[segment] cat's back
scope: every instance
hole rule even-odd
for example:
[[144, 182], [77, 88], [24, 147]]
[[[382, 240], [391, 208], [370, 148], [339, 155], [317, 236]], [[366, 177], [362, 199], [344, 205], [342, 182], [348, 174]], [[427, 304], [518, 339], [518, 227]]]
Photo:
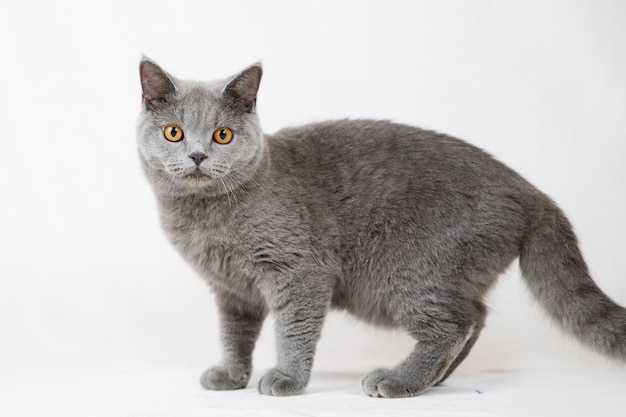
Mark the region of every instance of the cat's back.
[[464, 141], [437, 132], [383, 120], [351, 120], [350, 119], [316, 123], [280, 130], [270, 137], [269, 143], [273, 145], [277, 164], [294, 167], [292, 171], [326, 186], [347, 181], [357, 188], [359, 182], [366, 181], [368, 189], [373, 190], [380, 186], [387, 187], [405, 184], [407, 180], [412, 184], [427, 184], [469, 189], [499, 185], [510, 186], [516, 184], [525, 188], [527, 184], [515, 172], [493, 158], [486, 152]]

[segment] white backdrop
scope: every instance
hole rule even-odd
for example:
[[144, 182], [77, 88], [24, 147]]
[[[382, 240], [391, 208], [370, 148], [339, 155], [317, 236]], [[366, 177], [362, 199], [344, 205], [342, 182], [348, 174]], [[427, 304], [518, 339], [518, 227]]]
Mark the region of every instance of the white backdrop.
[[[260, 59], [266, 68], [257, 106], [267, 133], [288, 125], [331, 118], [354, 117], [387, 118], [452, 134], [490, 151], [558, 201], [576, 227], [586, 257], [599, 285], [618, 302], [626, 306], [625, 220], [626, 206], [626, 3], [619, 1], [273, 1], [165, 1], [39, 2], [1, 0], [0, 15], [0, 373], [33, 371], [203, 369], [220, 357], [215, 311], [209, 289], [169, 246], [159, 227], [154, 200], [137, 162], [134, 123], [140, 107], [139, 60], [144, 53], [181, 78], [211, 79], [227, 76]], [[561, 366], [576, 362], [605, 363], [552, 328], [527, 294], [514, 266], [491, 294], [488, 327], [464, 366], [485, 369]], [[326, 325], [314, 369], [367, 372], [377, 366], [395, 364], [412, 347], [405, 335], [370, 328], [340, 314], [332, 314]], [[273, 335], [268, 321], [255, 353], [256, 368], [271, 368], [274, 358]]]

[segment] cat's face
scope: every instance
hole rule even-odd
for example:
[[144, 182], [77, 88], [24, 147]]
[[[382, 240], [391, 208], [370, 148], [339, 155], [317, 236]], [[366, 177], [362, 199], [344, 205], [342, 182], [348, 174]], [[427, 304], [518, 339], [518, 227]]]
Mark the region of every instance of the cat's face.
[[231, 79], [206, 83], [176, 80], [151, 61], [144, 59], [139, 66], [143, 93], [143, 109], [140, 115], [138, 129], [138, 142], [140, 155], [147, 173], [155, 185], [165, 192], [174, 193], [203, 191], [213, 194], [225, 193], [248, 181], [263, 151], [264, 139], [255, 110], [256, 96], [262, 72], [259, 64], [250, 67]]

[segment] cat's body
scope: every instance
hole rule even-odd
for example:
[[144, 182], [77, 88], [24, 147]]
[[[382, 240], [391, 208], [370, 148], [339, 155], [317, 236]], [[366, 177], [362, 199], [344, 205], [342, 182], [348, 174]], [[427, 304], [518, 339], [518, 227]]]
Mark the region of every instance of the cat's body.
[[[202, 375], [202, 384], [209, 389], [244, 388], [250, 375], [252, 349], [264, 318], [271, 312], [275, 317], [278, 363], [258, 384], [264, 394], [287, 395], [303, 392], [308, 381], [316, 343], [328, 308], [343, 309], [370, 323], [403, 328], [417, 340], [414, 352], [395, 368], [376, 370], [363, 379], [364, 390], [371, 396], [396, 397], [415, 395], [446, 378], [470, 351], [482, 328], [486, 312], [482, 299], [499, 274], [517, 257], [531, 289], [553, 318], [586, 343], [614, 357], [626, 359], [626, 312], [602, 293], [589, 277], [569, 222], [551, 200], [511, 170], [474, 146], [445, 135], [384, 121], [350, 120], [314, 124], [263, 135], [254, 108], [262, 70], [254, 65], [231, 80], [206, 84], [175, 80], [147, 59], [140, 65], [145, 104], [139, 127], [139, 148], [144, 167], [157, 195], [164, 228], [173, 243], [214, 289], [221, 317], [224, 348], [223, 362]], [[185, 137], [169, 143], [162, 134], [173, 124]]]

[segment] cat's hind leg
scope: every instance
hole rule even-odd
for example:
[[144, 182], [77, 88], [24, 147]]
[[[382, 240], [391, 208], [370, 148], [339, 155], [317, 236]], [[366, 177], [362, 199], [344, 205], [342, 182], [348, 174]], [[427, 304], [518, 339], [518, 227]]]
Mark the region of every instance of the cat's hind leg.
[[454, 371], [463, 361], [469, 354], [471, 350], [476, 342], [484, 325], [484, 319], [483, 322], [475, 323], [472, 333], [469, 339], [468, 339], [460, 353], [444, 373], [443, 376], [433, 385], [439, 385], [443, 383]]
[[363, 389], [369, 396], [390, 398], [409, 397], [417, 395], [432, 386], [443, 381], [460, 363], [467, 355], [476, 340], [484, 322], [485, 310], [482, 304], [474, 302], [451, 304], [436, 302], [425, 302], [418, 306], [419, 310], [407, 311], [401, 318], [400, 322], [417, 341], [413, 350], [407, 358], [393, 369], [377, 369], [366, 376], [362, 382]]

